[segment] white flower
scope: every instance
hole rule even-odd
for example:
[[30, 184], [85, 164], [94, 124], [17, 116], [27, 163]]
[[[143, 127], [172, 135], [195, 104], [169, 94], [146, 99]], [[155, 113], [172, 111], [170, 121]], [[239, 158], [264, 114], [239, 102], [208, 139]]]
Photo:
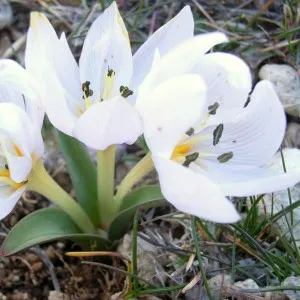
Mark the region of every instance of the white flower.
[[[245, 63], [233, 55], [220, 53], [205, 54], [210, 48], [220, 42], [226, 41], [226, 37], [218, 32], [199, 36], [184, 42], [161, 59], [147, 76], [141, 86], [136, 105], [143, 119], [145, 139], [152, 154], [153, 161], [159, 175], [160, 185], [165, 198], [180, 210], [208, 220], [223, 223], [236, 222], [240, 218], [233, 205], [225, 196], [248, 196], [281, 190], [293, 185], [300, 180], [300, 172], [286, 173], [264, 167], [277, 151], [283, 139], [286, 123], [284, 111], [271, 83], [264, 81], [257, 84], [249, 100], [248, 95], [251, 88], [251, 78], [249, 70]], [[191, 94], [192, 87], [188, 85], [188, 81], [179, 80], [188, 73], [199, 74], [204, 80], [203, 86], [208, 88], [201, 96]]]
[[34, 81], [26, 71], [14, 61], [8, 60], [0, 60], [0, 220], [9, 214], [22, 194], [26, 189], [28, 177], [35, 163], [42, 155], [44, 151], [43, 143], [40, 131], [42, 125], [44, 114], [43, 104], [40, 100], [36, 86]]
[[91, 148], [102, 150], [113, 144], [127, 143], [132, 144], [142, 132], [142, 123], [139, 115], [133, 106], [137, 87], [151, 68], [155, 56], [155, 52], [159, 50], [161, 54], [167, 53], [174, 46], [193, 35], [193, 19], [189, 7], [184, 8], [177, 16], [153, 35], [139, 50], [132, 59], [131, 49], [128, 34], [115, 2], [104, 11], [94, 22], [89, 30], [84, 43], [78, 66], [70, 50], [64, 33], [58, 38], [53, 28], [45, 16], [39, 13], [32, 13], [26, 48], [26, 68], [40, 83], [44, 91], [43, 97], [46, 102], [46, 109], [48, 117], [55, 127], [67, 134], [77, 138]]

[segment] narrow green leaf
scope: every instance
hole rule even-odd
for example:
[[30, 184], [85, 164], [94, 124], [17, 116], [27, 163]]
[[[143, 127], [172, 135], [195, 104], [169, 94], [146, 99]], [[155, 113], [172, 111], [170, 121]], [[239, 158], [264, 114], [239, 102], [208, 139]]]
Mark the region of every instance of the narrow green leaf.
[[147, 187], [142, 187], [128, 194], [124, 199], [119, 213], [112, 222], [109, 229], [108, 235], [109, 239], [113, 241], [122, 237], [126, 233], [133, 218], [136, 212], [140, 208], [149, 208], [153, 207], [162, 206], [166, 204], [166, 203], [159, 187], [157, 186], [145, 186]]
[[67, 164], [68, 170], [70, 174], [72, 182], [76, 192], [76, 197], [78, 201], [81, 206], [86, 212], [96, 227], [99, 225], [100, 219], [99, 221], [97, 198], [97, 177], [96, 168], [89, 156], [84, 146], [78, 141], [74, 138], [64, 134], [64, 133], [57, 131], [57, 136], [59, 144], [65, 160]]
[[108, 240], [104, 239], [100, 236], [93, 234], [82, 234], [79, 228], [65, 212], [58, 208], [51, 207], [39, 210], [30, 214], [17, 223], [9, 233], [2, 244], [1, 251], [3, 256], [8, 256], [32, 246], [54, 240], [63, 239], [69, 239], [87, 248], [89, 246], [93, 251], [95, 248], [106, 247], [110, 243]]

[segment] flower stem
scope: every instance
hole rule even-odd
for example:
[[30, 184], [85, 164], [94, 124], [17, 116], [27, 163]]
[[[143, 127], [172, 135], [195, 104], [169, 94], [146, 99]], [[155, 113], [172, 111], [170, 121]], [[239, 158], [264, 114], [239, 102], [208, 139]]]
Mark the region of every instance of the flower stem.
[[117, 211], [114, 200], [115, 170], [115, 154], [116, 146], [111, 144], [107, 149], [102, 151], [100, 149], [97, 153], [97, 176], [98, 198], [98, 209], [102, 228], [108, 229], [109, 225]]
[[134, 185], [138, 183], [141, 179], [154, 169], [154, 167], [150, 152], [142, 158], [129, 172], [119, 185], [115, 198], [118, 208], [121, 204], [123, 199], [130, 191]]
[[41, 159], [40, 158], [34, 166], [32, 171], [28, 180], [28, 186], [27, 190], [37, 192], [49, 199], [67, 213], [77, 225], [84, 233], [92, 233], [96, 231], [91, 221], [85, 212], [75, 200], [56, 183], [46, 170]]

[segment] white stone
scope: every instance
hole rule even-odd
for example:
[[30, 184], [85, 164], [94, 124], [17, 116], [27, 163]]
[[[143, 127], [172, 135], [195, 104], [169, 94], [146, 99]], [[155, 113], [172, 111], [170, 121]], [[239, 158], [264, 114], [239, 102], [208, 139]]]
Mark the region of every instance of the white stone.
[[210, 290], [214, 299], [220, 299], [221, 295], [221, 290], [223, 285], [224, 286], [231, 285], [232, 279], [233, 278], [229, 275], [225, 274], [219, 274], [213, 277], [208, 280], [208, 284], [210, 288]]
[[[138, 236], [137, 239], [137, 265], [139, 276], [144, 279], [150, 282], [158, 282], [156, 281], [162, 282], [165, 280], [165, 276], [162, 272], [162, 266], [165, 262], [165, 256], [159, 253], [157, 247], [149, 243]], [[118, 247], [118, 252], [123, 256], [129, 260], [133, 259], [132, 258], [132, 238], [131, 234], [126, 234]]]
[[286, 131], [283, 143], [283, 147], [292, 148], [300, 148], [300, 124], [291, 122], [293, 123], [289, 123], [289, 124]]
[[9, 26], [11, 23], [13, 18], [13, 14], [12, 9], [10, 3], [6, 0], [0, 0], [0, 30], [4, 28], [5, 27]]
[[265, 79], [271, 81], [274, 85], [277, 93], [284, 106], [287, 113], [296, 117], [300, 117], [300, 81], [299, 74], [291, 66], [282, 64], [265, 64], [260, 70], [258, 74], [260, 79]]
[[[244, 281], [239, 281], [235, 283], [234, 282], [234, 286], [239, 288], [242, 289], [259, 289], [259, 287], [256, 282], [252, 279], [248, 279]], [[261, 296], [261, 293], [255, 293], [256, 296]]]
[[[300, 286], [300, 277], [292, 276], [288, 277], [281, 283], [281, 286]], [[282, 292], [288, 297], [288, 299], [292, 300], [296, 300], [300, 299], [300, 291], [290, 290], [286, 290]]]
[[70, 300], [69, 296], [68, 295], [61, 292], [55, 291], [50, 291], [48, 298], [48, 300]]

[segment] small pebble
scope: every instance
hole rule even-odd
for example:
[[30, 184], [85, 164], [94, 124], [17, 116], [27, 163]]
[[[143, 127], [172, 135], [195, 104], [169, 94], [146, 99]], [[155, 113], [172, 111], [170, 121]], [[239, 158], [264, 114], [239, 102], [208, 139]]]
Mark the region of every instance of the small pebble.
[[[244, 281], [239, 281], [235, 283], [234, 282], [234, 286], [238, 287], [242, 289], [259, 289], [259, 287], [256, 282], [252, 279], [248, 279]], [[256, 296], [261, 296], [261, 293], [255, 293]]]
[[12, 23], [13, 15], [12, 9], [10, 3], [6, 0], [0, 0], [0, 30], [8, 26]]
[[283, 64], [265, 64], [259, 71], [258, 75], [260, 79], [268, 80], [272, 82], [279, 97], [282, 103], [285, 107], [285, 111], [289, 114], [296, 117], [300, 117], [300, 81], [299, 74], [291, 66]]
[[[292, 276], [288, 277], [281, 283], [281, 286], [300, 286], [300, 277]], [[286, 290], [282, 292], [291, 300], [299, 300], [300, 298], [300, 291], [292, 290]]]
[[42, 270], [43, 266], [43, 263], [41, 262], [35, 262], [32, 266], [32, 268], [34, 272], [38, 272], [38, 271]]
[[48, 300], [70, 300], [69, 296], [68, 295], [61, 292], [55, 291], [50, 291], [48, 298]]
[[210, 288], [212, 295], [214, 299], [220, 299], [221, 295], [221, 290], [222, 286], [226, 285], [230, 285], [232, 281], [232, 277], [230, 275], [224, 274], [219, 274], [213, 277], [208, 280], [208, 284]]
[[290, 148], [296, 148], [300, 149], [300, 124], [291, 122], [293, 123], [289, 123], [289, 124], [286, 131], [283, 143], [283, 147]]

